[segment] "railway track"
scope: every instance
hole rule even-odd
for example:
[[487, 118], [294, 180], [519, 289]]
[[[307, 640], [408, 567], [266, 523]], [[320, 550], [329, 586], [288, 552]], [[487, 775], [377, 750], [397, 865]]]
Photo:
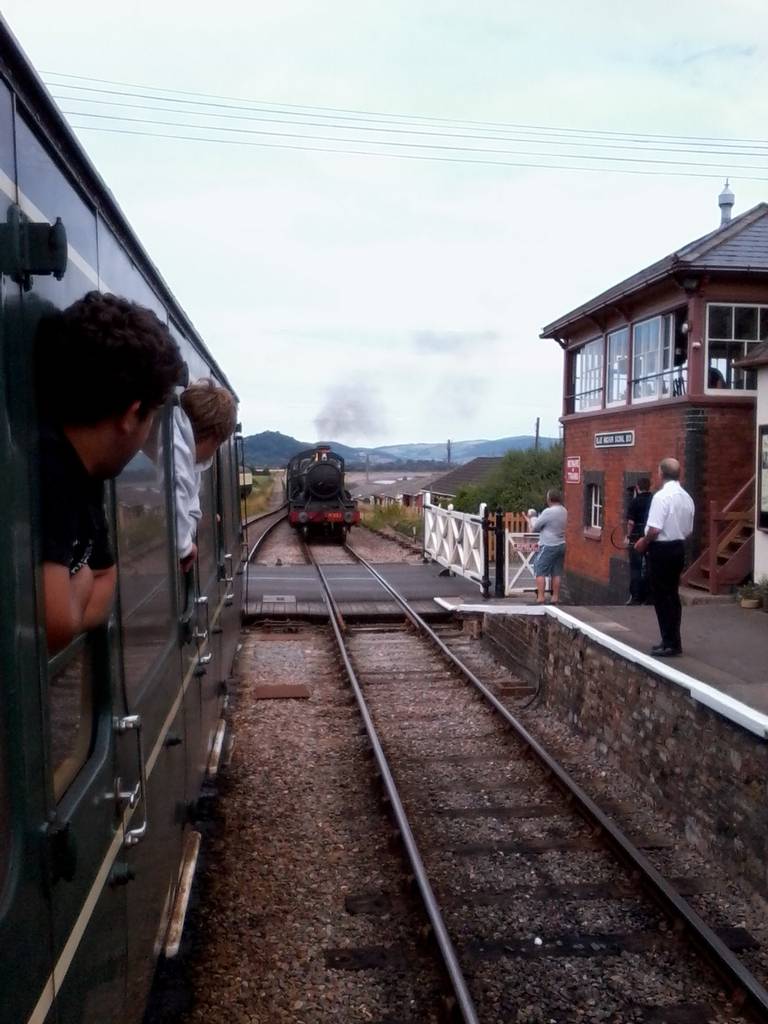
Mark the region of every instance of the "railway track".
[[[710, 928], [685, 898], [706, 891], [708, 880], [682, 875], [673, 883], [652, 862], [674, 852], [669, 837], [641, 827], [631, 838], [594, 802], [438, 635], [373, 567], [348, 547], [347, 555], [367, 568], [403, 611], [402, 623], [354, 626], [345, 622], [312, 545], [303, 549], [321, 579], [331, 627], [374, 756], [379, 777], [425, 911], [447, 981], [447, 1000], [456, 1019], [471, 1022], [591, 1020], [675, 1024], [768, 1019], [768, 993], [737, 957], [757, 945], [746, 930], [732, 927]], [[337, 967], [363, 966], [371, 950], [339, 951]]]
[[[269, 535], [276, 529], [279, 524], [287, 519], [287, 511], [288, 503], [285, 502], [276, 508], [246, 520], [244, 526], [247, 548], [247, 563], [253, 561], [261, 547]], [[254, 532], [249, 534], [250, 529]]]

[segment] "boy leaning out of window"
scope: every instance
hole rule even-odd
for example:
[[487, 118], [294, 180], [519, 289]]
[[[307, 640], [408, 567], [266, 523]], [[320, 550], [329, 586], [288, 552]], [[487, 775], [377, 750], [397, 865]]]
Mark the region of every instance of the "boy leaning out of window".
[[179, 406], [174, 409], [173, 430], [177, 540], [177, 551], [182, 571], [188, 573], [198, 553], [195, 539], [198, 523], [202, 515], [199, 496], [202, 475], [210, 466], [217, 450], [235, 430], [236, 406], [234, 398], [230, 392], [209, 379], [202, 379], [192, 384], [181, 394]]

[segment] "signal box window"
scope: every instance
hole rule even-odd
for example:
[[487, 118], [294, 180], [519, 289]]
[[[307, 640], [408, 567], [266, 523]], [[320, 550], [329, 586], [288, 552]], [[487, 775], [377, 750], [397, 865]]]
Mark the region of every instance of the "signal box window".
[[606, 405], [622, 404], [626, 402], [628, 377], [629, 339], [629, 328], [623, 328], [609, 334], [607, 338], [607, 384]]
[[633, 328], [632, 401], [642, 402], [682, 396], [686, 391], [687, 359], [686, 343], [683, 325], [684, 311], [652, 318], [635, 324]]
[[602, 529], [604, 508], [602, 485], [597, 483], [587, 485], [587, 527], [594, 529]]
[[603, 398], [603, 363], [604, 343], [601, 337], [583, 346], [574, 353], [573, 362], [572, 391], [573, 411], [577, 412], [601, 407]]
[[756, 391], [756, 371], [737, 367], [733, 363], [747, 354], [753, 346], [768, 339], [768, 307], [753, 305], [709, 305], [707, 321], [707, 375], [706, 386], [708, 391], [727, 390]]

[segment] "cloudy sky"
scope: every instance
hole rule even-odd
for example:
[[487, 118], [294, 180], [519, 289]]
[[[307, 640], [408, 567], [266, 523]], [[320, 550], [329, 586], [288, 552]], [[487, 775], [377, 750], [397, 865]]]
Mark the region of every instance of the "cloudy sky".
[[[534, 5], [513, 0], [281, 0], [199, 5], [173, 0], [120, 4], [7, 0], [1, 11], [65, 111], [147, 249], [239, 392], [244, 430], [277, 429], [309, 441], [321, 435], [367, 444], [492, 437], [531, 432], [538, 415], [545, 434], [556, 434], [561, 392], [561, 355], [555, 343], [537, 338], [542, 326], [602, 289], [716, 226], [722, 177], [730, 172], [738, 213], [768, 197], [768, 132], [764, 122], [768, 84], [768, 14], [763, 0], [647, 0], [643, 5], [553, 0]], [[215, 140], [152, 139], [141, 132]]]

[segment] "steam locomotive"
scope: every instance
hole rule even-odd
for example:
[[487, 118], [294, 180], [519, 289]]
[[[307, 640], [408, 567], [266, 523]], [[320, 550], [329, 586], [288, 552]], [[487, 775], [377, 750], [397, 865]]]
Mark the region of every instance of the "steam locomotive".
[[289, 522], [293, 527], [302, 531], [306, 537], [313, 535], [323, 535], [336, 540], [343, 541], [349, 529], [360, 520], [360, 513], [354, 500], [344, 486], [344, 459], [327, 446], [319, 445], [315, 448], [302, 451], [291, 459], [286, 469], [286, 487], [289, 506]]

